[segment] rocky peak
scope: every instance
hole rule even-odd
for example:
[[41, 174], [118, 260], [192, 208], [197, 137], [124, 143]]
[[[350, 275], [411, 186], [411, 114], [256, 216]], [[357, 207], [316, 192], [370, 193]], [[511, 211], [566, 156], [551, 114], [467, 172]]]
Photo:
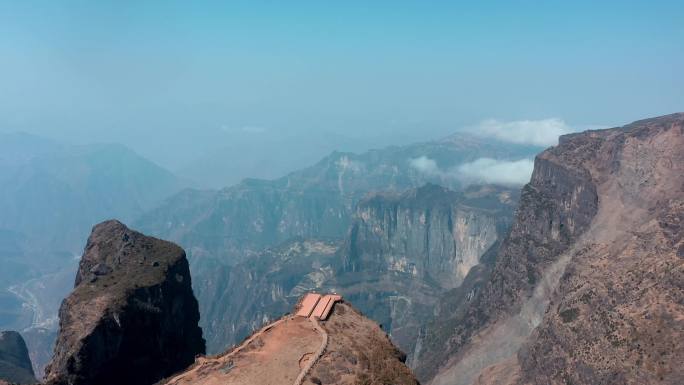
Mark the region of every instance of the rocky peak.
[[60, 309], [60, 330], [53, 359], [46, 369], [47, 384], [98, 384], [151, 384], [169, 374], [182, 369], [193, 362], [195, 355], [205, 352], [205, 344], [198, 323], [199, 317], [198, 305], [192, 291], [188, 263], [183, 250], [175, 244], [147, 236], [129, 229], [120, 222], [112, 220], [96, 225], [88, 240], [76, 277], [74, 290], [64, 301]]

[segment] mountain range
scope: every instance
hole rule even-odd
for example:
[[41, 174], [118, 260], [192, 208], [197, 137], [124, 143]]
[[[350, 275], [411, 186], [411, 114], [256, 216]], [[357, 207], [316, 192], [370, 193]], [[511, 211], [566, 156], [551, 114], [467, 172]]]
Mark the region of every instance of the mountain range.
[[[360, 154], [334, 153], [310, 167], [273, 180], [250, 179], [218, 191], [185, 189], [165, 199], [155, 194], [158, 206], [133, 198], [129, 218], [148, 234], [179, 243], [187, 252], [170, 243], [135, 232], [113, 220], [95, 227], [80, 262], [74, 290], [60, 308], [60, 331], [47, 378], [55, 384], [89, 383], [87, 378], [114, 379], [119, 374], [108, 365], [139, 365], [141, 373], [125, 381], [174, 384], [242, 378], [243, 373], [275, 379], [281, 373], [277, 363], [301, 356], [298, 366], [287, 369], [287, 377], [299, 374], [303, 383], [380, 383], [475, 384], [678, 384], [684, 381], [682, 333], [684, 255], [684, 113], [638, 121], [622, 127], [567, 135], [536, 156], [530, 181], [522, 188], [459, 176], [462, 166], [484, 159], [522, 160], [538, 149], [458, 135], [438, 141], [375, 150]], [[0, 232], [3, 256], [11, 267], [30, 262], [30, 245], [50, 245], [51, 240], [31, 241], [30, 221]], [[345, 299], [332, 309], [330, 320], [311, 324], [287, 314], [310, 292], [336, 293]], [[52, 159], [58, 165], [64, 151], [40, 140], [34, 150], [4, 163], [6, 180], [24, 181], [11, 176], [23, 167], [60, 174], [39, 159]], [[127, 157], [108, 158], [111, 149], [96, 146], [84, 152], [106, 160], [102, 172], [114, 183], [121, 175], [111, 163], [128, 169]], [[61, 183], [97, 193], [89, 177], [71, 176]], [[34, 295], [30, 280], [10, 287], [11, 298]], [[156, 349], [171, 341], [190, 344], [171, 358]], [[75, 164], [85, 163], [88, 170], [99, 170], [90, 156], [78, 156], [79, 162], [66, 161], [64, 170], [82, 170]], [[308, 352], [324, 335], [340, 345], [324, 343], [312, 362]], [[198, 323], [209, 353], [224, 353], [191, 361], [190, 357], [204, 352], [204, 340], [197, 342]], [[26, 315], [9, 311], [0, 316], [16, 324]], [[131, 336], [147, 335], [152, 330], [156, 343], [144, 344]], [[287, 355], [287, 345], [302, 340], [297, 354]], [[259, 361], [263, 374], [243, 368]], [[366, 363], [374, 345], [380, 358]], [[120, 194], [136, 195], [135, 182]], [[32, 358], [34, 337], [26, 333]], [[140, 366], [147, 359], [159, 366]], [[21, 150], [25, 137], [14, 144]], [[371, 369], [371, 378], [359, 375]]]
[[[390, 147], [359, 154], [335, 152], [312, 166], [271, 181], [250, 179], [218, 191], [184, 190], [138, 219], [135, 225], [147, 233], [179, 243], [188, 251], [192, 271], [198, 282], [195, 287], [203, 316], [201, 324], [206, 333], [209, 352], [220, 352], [290, 306], [303, 289], [333, 288], [348, 295], [363, 288], [353, 276], [363, 275], [377, 283], [364, 289], [379, 293], [373, 300], [351, 297], [364, 313], [373, 309], [371, 317], [389, 327], [402, 325], [391, 314], [406, 304], [408, 287], [388, 287], [380, 278], [385, 274], [406, 274], [400, 263], [414, 263], [418, 256], [410, 256], [413, 261], [398, 261], [354, 267], [346, 252], [356, 246], [358, 230], [367, 226], [358, 220], [366, 214], [359, 210], [362, 201], [369, 206], [387, 199], [387, 206], [370, 213], [391, 232], [397, 230], [381, 216], [393, 214], [403, 227], [387, 243], [397, 242], [399, 237], [428, 237], [428, 241], [411, 245], [403, 253], [410, 253], [419, 248], [433, 248], [424, 253], [426, 258], [433, 253], [440, 266], [428, 266], [415, 285], [429, 287], [431, 296], [453, 287], [505, 231], [517, 198], [515, 188], [500, 186], [472, 187], [472, 181], [460, 179], [453, 170], [462, 164], [484, 158], [519, 159], [531, 156], [538, 148], [497, 142], [459, 133], [441, 140], [398, 147]], [[412, 323], [406, 341], [398, 342], [401, 349], [412, 350], [420, 327], [407, 314], [405, 322]], [[424, 221], [436, 220], [433, 230], [424, 227], [423, 234], [410, 234], [412, 223]], [[453, 272], [462, 276], [455, 279], [440, 279]], [[418, 160], [427, 161], [434, 167], [427, 169]], [[400, 212], [392, 212], [394, 206], [402, 207]], [[393, 250], [376, 250], [381, 255]], [[368, 198], [380, 192], [388, 195]], [[432, 277], [441, 268], [441, 277]], [[452, 229], [447, 226], [449, 221], [455, 223]], [[456, 266], [465, 257], [469, 261]]]
[[[92, 224], [113, 217], [135, 222], [136, 226], [152, 234], [179, 242], [188, 250], [191, 269], [203, 286], [195, 286], [204, 315], [202, 325], [207, 331], [209, 351], [221, 351], [268, 320], [281, 314], [285, 306], [292, 306], [293, 296], [275, 296], [262, 307], [257, 303], [222, 302], [227, 289], [239, 283], [238, 274], [258, 274], [258, 260], [271, 265], [268, 255], [299, 241], [309, 244], [323, 242], [325, 255], [335, 259], [348, 236], [356, 214], [356, 204], [368, 194], [376, 192], [399, 193], [433, 183], [459, 190], [472, 182], [461, 180], [449, 171], [463, 163], [483, 158], [517, 159], [531, 156], [538, 148], [490, 141], [466, 135], [457, 135], [437, 141], [390, 147], [358, 154], [334, 152], [314, 165], [275, 180], [248, 179], [236, 185], [220, 190], [181, 189], [187, 182], [120, 145], [75, 146], [60, 144], [27, 134], [4, 134], [0, 143], [0, 194], [3, 198], [0, 204], [0, 257], [7, 268], [2, 271], [4, 291], [0, 292], [0, 328], [22, 330], [39, 376], [49, 356], [45, 352], [56, 336], [58, 305], [70, 288], [84, 237]], [[305, 281], [316, 274], [322, 259], [309, 266], [293, 267], [282, 273], [285, 281]], [[384, 299], [382, 322], [390, 325], [388, 292]], [[416, 160], [432, 162], [439, 169], [423, 169]], [[233, 318], [235, 326], [228, 329], [216, 321]]]

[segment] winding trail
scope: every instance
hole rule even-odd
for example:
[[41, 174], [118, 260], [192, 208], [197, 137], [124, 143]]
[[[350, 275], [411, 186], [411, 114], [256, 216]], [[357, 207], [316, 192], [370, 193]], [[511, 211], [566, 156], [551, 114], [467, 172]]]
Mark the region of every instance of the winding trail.
[[21, 301], [23, 306], [31, 309], [32, 323], [23, 330], [28, 330], [32, 328], [41, 326], [40, 320], [43, 320], [43, 313], [38, 300], [35, 295], [29, 289], [29, 287], [35, 280], [30, 280], [25, 283], [11, 286], [7, 290]]
[[314, 324], [315, 329], [323, 336], [323, 340], [319, 348], [314, 356], [306, 365], [302, 370], [296, 379], [293, 385], [301, 385], [305, 377], [311, 369], [316, 363], [324, 353], [328, 343], [328, 335], [326, 331], [322, 328], [317, 318], [313, 317], [308, 319]]

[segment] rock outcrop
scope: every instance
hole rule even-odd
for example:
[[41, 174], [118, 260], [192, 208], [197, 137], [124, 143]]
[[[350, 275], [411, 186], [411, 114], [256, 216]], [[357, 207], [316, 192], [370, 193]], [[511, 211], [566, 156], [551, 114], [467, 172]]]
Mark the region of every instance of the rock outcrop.
[[4, 380], [11, 383], [22, 384], [34, 384], [38, 382], [35, 377], [34, 374], [26, 345], [22, 337], [19, 333], [12, 331], [4, 331], [0, 333], [0, 384]]
[[198, 325], [199, 317], [198, 305], [192, 291], [188, 263], [183, 250], [174, 244], [135, 232], [118, 221], [107, 221], [95, 226], [88, 240], [76, 277], [74, 290], [64, 301], [60, 309], [60, 329], [52, 361], [46, 369], [46, 383], [53, 385], [79, 385], [151, 384], [162, 378], [193, 363], [195, 355], [205, 353], [205, 343]]
[[531, 182], [523, 190], [517, 216], [510, 233], [499, 250], [495, 267], [482, 288], [469, 302], [460, 301], [441, 314], [428, 331], [417, 366], [417, 375], [433, 384], [679, 384], [684, 380], [683, 361], [684, 297], [682, 286], [684, 279], [683, 237], [684, 230], [684, 113], [632, 123], [624, 127], [563, 136], [558, 146], [545, 151], [537, 157]]

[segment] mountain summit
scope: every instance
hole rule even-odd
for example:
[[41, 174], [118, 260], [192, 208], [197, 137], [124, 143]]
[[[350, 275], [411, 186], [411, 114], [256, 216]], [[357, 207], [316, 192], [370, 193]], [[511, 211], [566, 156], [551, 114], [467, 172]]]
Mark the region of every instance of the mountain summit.
[[403, 364], [406, 356], [396, 348], [377, 324], [366, 318], [338, 295], [307, 294], [296, 307], [292, 315], [287, 315], [267, 325], [254, 333], [239, 345], [218, 356], [199, 358], [193, 367], [157, 385], [204, 385], [217, 384], [246, 385], [311, 385], [334, 384], [345, 385], [370, 384], [419, 385], [410, 370]]

